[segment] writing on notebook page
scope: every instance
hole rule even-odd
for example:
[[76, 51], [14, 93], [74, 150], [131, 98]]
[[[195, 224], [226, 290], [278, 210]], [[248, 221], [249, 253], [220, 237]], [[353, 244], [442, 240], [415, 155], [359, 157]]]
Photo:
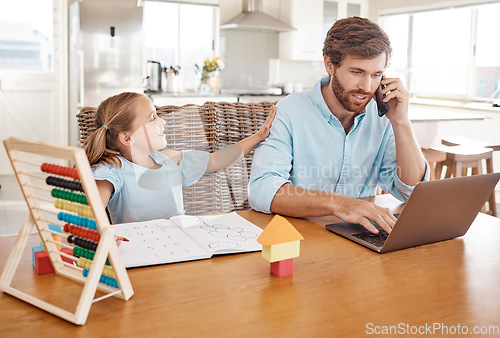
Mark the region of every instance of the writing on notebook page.
[[235, 226], [231, 226], [224, 224], [210, 224], [205, 221], [202, 217], [196, 216], [190, 216], [196, 218], [195, 220], [196, 224], [191, 226], [197, 226], [201, 230], [205, 231], [211, 236], [222, 239], [208, 244], [209, 247], [214, 249], [219, 248], [231, 247], [234, 248], [241, 248], [241, 244], [237, 242], [243, 242], [251, 239], [255, 239], [259, 236], [258, 232], [252, 231], [247, 231], [241, 227]]
[[263, 230], [234, 212], [228, 214], [213, 216], [190, 216], [182, 215], [173, 217], [169, 219], [161, 219], [144, 222], [127, 223], [113, 225], [116, 235], [127, 237], [129, 241], [120, 245], [119, 250], [126, 267], [133, 267], [177, 262], [209, 258], [216, 254], [222, 254], [243, 252], [260, 251], [262, 246], [255, 240]]

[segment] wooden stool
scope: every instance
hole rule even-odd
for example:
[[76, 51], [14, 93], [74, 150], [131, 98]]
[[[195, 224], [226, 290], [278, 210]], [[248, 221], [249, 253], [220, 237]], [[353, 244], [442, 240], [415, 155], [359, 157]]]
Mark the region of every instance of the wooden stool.
[[421, 151], [430, 166], [430, 180], [437, 179], [435, 178], [440, 179], [441, 177], [442, 166], [439, 167], [439, 173], [437, 164], [442, 162], [446, 160], [447, 156], [446, 152], [434, 149], [432, 149], [422, 148]]
[[[486, 162], [486, 173], [492, 173], [493, 171], [492, 158], [493, 150], [494, 149], [474, 146], [456, 145], [458, 146], [440, 146], [436, 147], [436, 150], [445, 151], [447, 155], [445, 161], [436, 164], [436, 173], [441, 173], [443, 166], [446, 166], [445, 178], [467, 176], [467, 172], [468, 168], [471, 168], [471, 175], [483, 174], [483, 169], [482, 160]], [[496, 208], [495, 191], [493, 191], [488, 200], [489, 209], [488, 214], [495, 216], [497, 215]]]
[[[451, 146], [462, 145], [475, 146], [493, 149], [493, 151], [500, 151], [500, 143], [494, 143], [475, 140], [464, 136], [447, 136], [442, 138], [441, 142], [445, 145]], [[495, 211], [495, 217], [496, 215], [496, 205], [491, 209]], [[491, 168], [491, 172], [487, 170], [488, 173], [493, 172], [493, 168]], [[493, 195], [496, 194], [494, 190]], [[488, 161], [487, 164], [488, 166]]]

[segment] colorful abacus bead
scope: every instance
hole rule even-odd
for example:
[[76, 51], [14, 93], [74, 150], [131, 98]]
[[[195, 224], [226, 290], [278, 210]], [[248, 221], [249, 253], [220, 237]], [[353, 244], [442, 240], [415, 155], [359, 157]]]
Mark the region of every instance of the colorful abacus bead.
[[86, 238], [95, 242], [99, 242], [100, 238], [100, 235], [98, 231], [84, 227], [75, 225], [69, 223], [65, 223], [64, 230], [66, 233], [70, 233], [76, 236]]
[[[83, 257], [79, 257], [76, 263], [79, 267], [84, 268], [90, 269], [92, 265], [92, 260], [87, 259]], [[114, 270], [111, 266], [107, 266], [105, 265], [101, 274], [112, 277], [116, 277], [116, 273], [115, 275]]]
[[54, 205], [56, 208], [65, 210], [75, 212], [82, 216], [93, 217], [94, 217], [93, 213], [90, 206], [72, 202], [68, 201], [59, 198], [54, 201]]
[[109, 265], [105, 265], [103, 270], [103, 274], [110, 277], [116, 278], [116, 274], [114, 273], [114, 269]]
[[[118, 288], [119, 288], [119, 286], [115, 278], [109, 277], [110, 276], [101, 275], [99, 280], [100, 282], [113, 287]], [[83, 276], [88, 277], [89, 271], [88, 269], [84, 269], [82, 272]]]
[[68, 242], [89, 250], [96, 251], [98, 243], [87, 239], [78, 237], [73, 235], [69, 235], [67, 239]]
[[84, 192], [82, 185], [79, 181], [71, 181], [67, 180], [57, 177], [52, 176], [48, 176], [46, 179], [46, 183], [49, 185], [67, 189], [72, 190]]
[[83, 257], [79, 257], [76, 263], [80, 267], [90, 269], [92, 265], [92, 261]]
[[[75, 257], [82, 257], [90, 260], [94, 260], [93, 259], [95, 255], [95, 251], [90, 250], [77, 246], [73, 248], [73, 253]], [[109, 259], [106, 260], [106, 265], [110, 265]]]
[[77, 225], [83, 226], [92, 229], [97, 230], [97, 227], [94, 219], [92, 219], [80, 216], [70, 214], [62, 212], [59, 212], [57, 216], [58, 219], [63, 221]]
[[88, 205], [87, 199], [86, 199], [85, 195], [73, 193], [71, 192], [59, 189], [52, 189], [51, 194], [53, 197], [71, 201], [76, 202], [82, 204]]
[[44, 162], [41, 166], [41, 170], [44, 172], [55, 174], [57, 175], [69, 177], [78, 180], [79, 178], [78, 173], [76, 168], [65, 167], [53, 164], [45, 163]]

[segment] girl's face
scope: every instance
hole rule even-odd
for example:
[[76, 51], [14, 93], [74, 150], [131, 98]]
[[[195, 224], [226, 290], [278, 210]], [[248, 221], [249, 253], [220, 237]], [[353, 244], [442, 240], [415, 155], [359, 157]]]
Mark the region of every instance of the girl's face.
[[167, 144], [164, 132], [165, 121], [157, 116], [155, 107], [149, 98], [145, 96], [141, 96], [134, 103], [136, 115], [133, 124], [133, 133], [131, 134], [132, 144], [136, 148], [141, 148], [149, 153], [158, 150], [165, 148]]

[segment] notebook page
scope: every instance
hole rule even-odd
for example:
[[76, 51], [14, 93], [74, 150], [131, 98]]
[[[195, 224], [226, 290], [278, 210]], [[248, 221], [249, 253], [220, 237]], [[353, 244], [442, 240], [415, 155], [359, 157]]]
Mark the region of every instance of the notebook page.
[[126, 268], [169, 263], [201, 259], [210, 258], [212, 254], [205, 250], [172, 222], [166, 219], [159, 219], [145, 222], [136, 222], [112, 225], [116, 235], [127, 238], [129, 242], [123, 241], [119, 247], [119, 251]]
[[203, 248], [213, 254], [222, 254], [242, 252], [260, 251], [263, 247], [256, 240], [263, 230], [259, 227], [240, 216], [235, 212], [214, 216], [188, 216], [191, 217], [197, 217], [197, 220], [190, 226], [183, 229], [190, 236]]

